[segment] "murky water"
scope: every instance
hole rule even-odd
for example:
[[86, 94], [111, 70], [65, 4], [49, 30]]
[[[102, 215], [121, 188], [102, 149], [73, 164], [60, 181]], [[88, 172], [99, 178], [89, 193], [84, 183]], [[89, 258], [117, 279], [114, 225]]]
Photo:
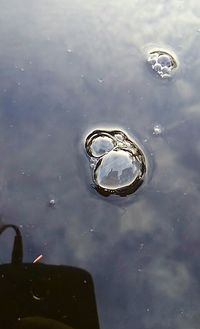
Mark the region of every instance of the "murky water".
[[[169, 328], [194, 329], [199, 328], [200, 314], [200, 292], [199, 237], [200, 223], [199, 216], [200, 180], [199, 171], [200, 149], [200, 96], [199, 92], [200, 76], [200, 5], [197, 0], [185, 1], [113, 1], [51, 1], [2, 1], [0, 15], [0, 146], [1, 153], [0, 172], [0, 211], [4, 222], [18, 224], [24, 237], [25, 261], [31, 262], [42, 253], [44, 263], [70, 265], [84, 268], [92, 274], [94, 280], [99, 318], [101, 328], [130, 329], [134, 327], [145, 329]], [[94, 129], [125, 131], [142, 145], [148, 160], [149, 179], [134, 193], [122, 198], [115, 196], [105, 198], [96, 191], [91, 183], [91, 173], [84, 145], [85, 138]], [[162, 79], [152, 69], [147, 60], [150, 49], [163, 49], [178, 56], [179, 65], [170, 79]], [[1, 263], [8, 262], [13, 236], [10, 232], [1, 236]], [[156, 133], [155, 125], [162, 128], [162, 133]], [[50, 200], [55, 200], [55, 206], [49, 207]]]

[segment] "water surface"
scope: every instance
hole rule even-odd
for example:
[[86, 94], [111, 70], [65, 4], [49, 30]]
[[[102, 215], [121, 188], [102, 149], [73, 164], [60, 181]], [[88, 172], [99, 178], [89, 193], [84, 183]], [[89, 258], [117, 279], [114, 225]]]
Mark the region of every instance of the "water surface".
[[[168, 1], [93, 0], [31, 1], [1, 0], [0, 23], [0, 141], [1, 158], [0, 167], [0, 210], [4, 222], [11, 222], [20, 226], [25, 240], [25, 261], [31, 262], [42, 253], [44, 263], [80, 266], [92, 273], [94, 280], [101, 328], [132, 329], [198, 328], [200, 319], [200, 268], [199, 264], [200, 244], [199, 236], [200, 224], [199, 216], [200, 180], [199, 173], [200, 151], [200, 96], [199, 92], [200, 78], [200, 6], [198, 0]], [[91, 179], [84, 147], [85, 138], [92, 129], [121, 129], [137, 139], [143, 147], [149, 161], [150, 174], [148, 181], [140, 187], [136, 193], [125, 198], [114, 197], [106, 198], [98, 194], [91, 185]], [[172, 79], [163, 80], [154, 73], [146, 61], [148, 49], [159, 47], [175, 53], [179, 61], [179, 66]], [[1, 236], [1, 250], [0, 259], [2, 263], [9, 261], [11, 232]], [[155, 124], [163, 127], [163, 133], [157, 136], [153, 133]], [[48, 207], [51, 199], [55, 200], [55, 207]]]

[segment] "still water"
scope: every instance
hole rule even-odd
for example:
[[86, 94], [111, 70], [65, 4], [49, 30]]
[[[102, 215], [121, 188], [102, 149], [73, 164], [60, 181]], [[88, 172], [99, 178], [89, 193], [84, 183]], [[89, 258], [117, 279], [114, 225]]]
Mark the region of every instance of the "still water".
[[[118, 0], [78, 0], [10, 1], [0, 0], [0, 148], [1, 152], [0, 169], [0, 211], [3, 222], [19, 225], [24, 238], [25, 262], [31, 262], [42, 253], [44, 263], [78, 266], [88, 270], [93, 277], [101, 329], [155, 329], [160, 328], [195, 329], [200, 327], [200, 178], [199, 173], [200, 151], [200, 92], [200, 3], [196, 0], [142, 1]], [[107, 197], [101, 195], [93, 188], [90, 169], [84, 145], [86, 136], [94, 129], [121, 130], [140, 143], [148, 160], [148, 178], [135, 193], [124, 197], [114, 195]], [[147, 62], [148, 51], [158, 47], [175, 54], [179, 64], [171, 79], [162, 79]], [[1, 238], [0, 259], [1, 263], [9, 262], [12, 234], [6, 232]], [[54, 200], [56, 205], [49, 207], [49, 201]]]

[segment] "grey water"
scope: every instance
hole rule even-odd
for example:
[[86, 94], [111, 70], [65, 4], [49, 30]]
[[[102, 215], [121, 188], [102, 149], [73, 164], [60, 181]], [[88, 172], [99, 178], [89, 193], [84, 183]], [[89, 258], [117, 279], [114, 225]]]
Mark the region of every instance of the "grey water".
[[[159, 328], [194, 329], [199, 328], [200, 318], [200, 130], [200, 3], [196, 0], [142, 1], [132, 0], [80, 0], [10, 1], [0, 0], [0, 212], [2, 222], [19, 225], [24, 238], [25, 262], [31, 262], [42, 253], [44, 263], [78, 266], [87, 270], [93, 275], [100, 325], [102, 329], [155, 329]], [[88, 133], [96, 129], [124, 130], [131, 138], [138, 140], [148, 160], [148, 178], [135, 193], [123, 198], [118, 196], [104, 197], [93, 188], [84, 143]], [[153, 71], [147, 60], [149, 51], [160, 48], [176, 55], [179, 65], [171, 78], [163, 79]], [[6, 233], [0, 237], [0, 263], [9, 262], [10, 256], [12, 233]], [[155, 127], [162, 127], [159, 133], [155, 133]], [[48, 206], [52, 199], [55, 203], [53, 207]]]

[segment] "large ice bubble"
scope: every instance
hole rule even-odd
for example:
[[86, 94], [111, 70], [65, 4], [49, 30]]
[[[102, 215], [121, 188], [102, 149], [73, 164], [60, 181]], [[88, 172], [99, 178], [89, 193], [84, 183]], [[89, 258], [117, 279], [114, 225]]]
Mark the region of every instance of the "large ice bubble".
[[121, 196], [125, 196], [134, 192], [143, 182], [146, 171], [146, 161], [143, 152], [135, 141], [131, 140], [124, 132], [117, 130], [110, 131], [100, 130], [95, 130], [86, 137], [85, 147], [92, 164], [91, 168], [92, 172], [93, 181], [97, 190], [103, 195], [107, 196], [111, 194], [117, 194]]

